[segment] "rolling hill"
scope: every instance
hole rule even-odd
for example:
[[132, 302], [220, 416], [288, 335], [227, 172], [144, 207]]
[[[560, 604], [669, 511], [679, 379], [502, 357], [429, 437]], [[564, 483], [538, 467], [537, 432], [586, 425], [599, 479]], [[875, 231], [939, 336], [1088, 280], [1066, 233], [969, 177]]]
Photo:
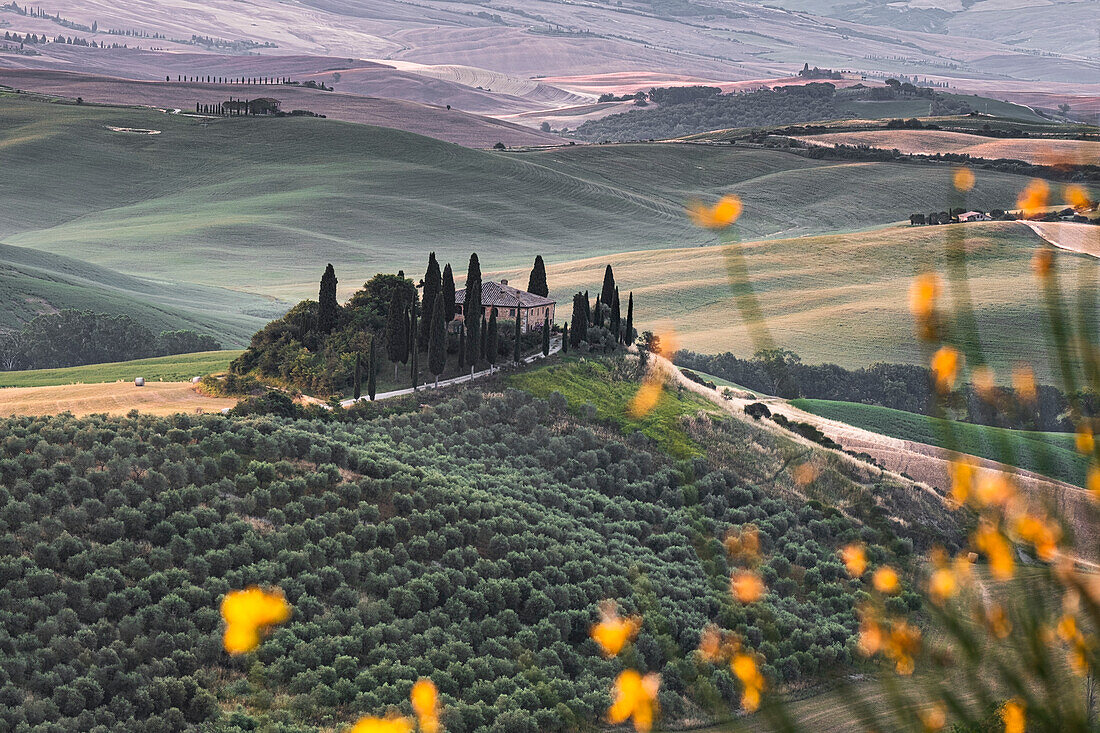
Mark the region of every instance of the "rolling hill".
[[[927, 266], [942, 266], [944, 249], [951, 227], [896, 227], [863, 232], [767, 241], [748, 241], [740, 245], [765, 316], [778, 346], [793, 350], [810, 363], [830, 362], [851, 368], [876, 363], [927, 363], [927, 354], [915, 336], [907, 298], [912, 276]], [[728, 350], [745, 357], [755, 351], [731, 297], [723, 247], [698, 247], [635, 252], [549, 265], [548, 280], [559, 302], [577, 290], [589, 288], [606, 262], [612, 265], [621, 291], [634, 291], [636, 305], [635, 322], [655, 331], [672, 333], [681, 347], [709, 354]], [[1042, 239], [1021, 223], [989, 223], [952, 226], [965, 227], [971, 291], [986, 356], [1002, 375], [1019, 360], [1048, 353], [1042, 303], [1031, 268], [1031, 257]], [[1084, 255], [1059, 251], [1057, 267], [1067, 289], [1073, 289], [1095, 261]], [[1050, 379], [1051, 365], [1043, 359], [1032, 364], [1042, 379]], [[506, 277], [524, 277], [524, 272], [501, 272]]]
[[802, 136], [798, 139], [810, 144], [831, 146], [836, 145], [865, 146], [887, 149], [896, 149], [905, 154], [960, 153], [976, 158], [995, 159], [1002, 158], [1022, 160], [1033, 163], [1050, 165], [1055, 163], [1092, 164], [1100, 157], [1100, 142], [1083, 140], [1018, 138], [1014, 139], [995, 139], [956, 132], [921, 130], [871, 130], [860, 132], [827, 133], [822, 135]]
[[[691, 227], [682, 212], [685, 201], [730, 192], [743, 196], [747, 210], [740, 224], [745, 238], [787, 237], [875, 227], [906, 217], [910, 211], [947, 208], [951, 169], [937, 166], [816, 161], [781, 151], [679, 144], [584, 146], [516, 153], [473, 150], [396, 130], [307, 118], [226, 118], [204, 125], [194, 118], [136, 109], [42, 103], [8, 98], [0, 108], [0, 148], [5, 170], [0, 182], [0, 242], [76, 258], [117, 271], [160, 280], [188, 282], [291, 299], [315, 295], [317, 275], [327, 261], [336, 265], [346, 292], [379, 271], [420, 270], [426, 249], [434, 249], [461, 273], [471, 250], [477, 250], [486, 269], [528, 266], [535, 253], [559, 262], [614, 252], [713, 244], [714, 238]], [[991, 208], [1012, 202], [1027, 181], [1017, 175], [982, 174], [971, 204]], [[156, 129], [161, 135], [132, 134], [129, 128]]]

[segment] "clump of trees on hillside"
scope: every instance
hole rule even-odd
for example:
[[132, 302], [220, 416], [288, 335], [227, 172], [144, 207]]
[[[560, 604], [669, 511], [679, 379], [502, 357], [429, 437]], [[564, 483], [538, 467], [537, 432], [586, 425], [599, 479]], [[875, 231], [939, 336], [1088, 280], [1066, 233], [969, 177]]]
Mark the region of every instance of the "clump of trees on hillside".
[[619, 348], [633, 344], [637, 335], [633, 322], [633, 293], [629, 294], [625, 314], [611, 265], [606, 265], [602, 287], [594, 302], [590, 302], [588, 292], [578, 292], [573, 296], [571, 316], [566, 334], [563, 338], [568, 344], [568, 348], [586, 351], [612, 352]]
[[57, 313], [40, 315], [25, 324], [21, 330], [0, 335], [0, 369], [6, 370], [66, 367], [221, 349], [220, 343], [212, 337], [190, 330], [163, 331], [156, 334], [127, 315], [111, 315], [65, 308]]

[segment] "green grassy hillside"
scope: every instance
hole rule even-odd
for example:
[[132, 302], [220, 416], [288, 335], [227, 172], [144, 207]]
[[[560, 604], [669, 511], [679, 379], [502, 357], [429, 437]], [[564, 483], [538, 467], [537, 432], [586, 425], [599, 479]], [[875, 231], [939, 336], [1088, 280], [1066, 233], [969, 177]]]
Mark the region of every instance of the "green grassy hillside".
[[0, 329], [17, 329], [21, 324], [37, 315], [65, 308], [73, 308], [111, 314], [127, 314], [152, 331], [188, 329], [215, 336], [225, 345], [241, 345], [268, 320], [284, 312], [288, 304], [270, 298], [227, 289], [188, 283], [158, 281], [124, 274], [108, 268], [34, 249], [0, 244], [0, 299], [5, 305], [0, 311]]
[[[641, 248], [693, 245], [713, 241], [689, 227], [681, 211], [686, 199], [734, 191], [747, 200], [742, 228], [750, 238], [798, 235], [862, 228], [899, 219], [913, 209], [944, 208], [948, 170], [886, 164], [840, 164], [810, 160], [778, 151], [705, 148], [679, 145], [578, 146], [520, 154], [470, 150], [404, 132], [317, 119], [223, 119], [203, 127], [196, 119], [146, 110], [51, 104], [8, 99], [0, 107], [0, 152], [5, 166], [0, 181], [0, 241], [73, 257], [122, 272], [169, 280], [181, 280], [294, 298], [315, 293], [315, 281], [324, 262], [333, 262], [345, 287], [357, 285], [379, 270], [422, 268], [425, 250], [432, 248], [461, 269], [471, 249], [478, 249], [484, 267], [526, 266], [536, 252], [554, 261]], [[1012, 201], [1026, 181], [1012, 175], [983, 176], [972, 203], [991, 208]], [[159, 129], [160, 135], [139, 135], [110, 128]]]
[[1083, 487], [1088, 460], [1075, 451], [1073, 434], [1032, 432], [953, 422], [879, 406], [814, 399], [792, 400], [793, 405], [808, 412], [895, 438], [920, 442], [941, 447], [949, 447], [948, 430], [954, 434], [956, 448], [965, 453], [1004, 462]]
[[0, 387], [31, 387], [82, 383], [89, 384], [131, 380], [139, 376], [151, 381], [185, 381], [197, 376], [226, 371], [231, 361], [243, 352], [226, 350], [159, 357], [122, 362], [107, 363], [65, 368], [0, 372]]
[[[853, 368], [878, 362], [927, 364], [927, 354], [915, 335], [907, 298], [913, 276], [928, 266], [942, 271], [948, 237], [961, 231], [967, 238], [971, 295], [981, 332], [983, 353], [1003, 376], [1020, 360], [1035, 358], [1033, 366], [1045, 382], [1051, 380], [1043, 322], [1045, 312], [1030, 261], [1043, 240], [1021, 223], [990, 223], [933, 227], [896, 226], [850, 234], [746, 242], [740, 245], [765, 317], [778, 345], [795, 351], [808, 363], [834, 363]], [[676, 249], [644, 251], [549, 265], [548, 282], [559, 301], [580, 289], [590, 288], [606, 262], [612, 265], [621, 291], [634, 291], [638, 328], [673, 332], [681, 347], [704, 353], [730, 351], [747, 358], [755, 351], [732, 298], [722, 247], [685, 247]], [[1055, 257], [1065, 289], [1075, 291], [1093, 259], [1059, 249]], [[502, 273], [509, 278], [526, 277], [520, 270]], [[943, 302], [951, 303], [949, 288]]]

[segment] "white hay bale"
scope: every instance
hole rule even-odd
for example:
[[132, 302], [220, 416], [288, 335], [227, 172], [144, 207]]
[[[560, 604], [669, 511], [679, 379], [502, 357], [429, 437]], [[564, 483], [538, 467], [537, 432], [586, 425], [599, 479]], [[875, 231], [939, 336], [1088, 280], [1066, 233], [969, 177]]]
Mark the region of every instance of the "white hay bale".
[[140, 377], [137, 377], [134, 382], [136, 387], [141, 387], [145, 386], [145, 382], [144, 378]]

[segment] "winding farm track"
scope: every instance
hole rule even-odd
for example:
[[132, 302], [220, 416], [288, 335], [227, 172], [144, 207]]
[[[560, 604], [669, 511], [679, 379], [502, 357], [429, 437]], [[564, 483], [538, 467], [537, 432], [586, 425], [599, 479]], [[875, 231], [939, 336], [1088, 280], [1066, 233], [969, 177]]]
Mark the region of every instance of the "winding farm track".
[[[758, 399], [724, 398], [718, 392], [690, 380], [668, 361], [661, 359], [663, 366], [680, 385], [708, 399], [739, 419], [745, 420], [744, 406], [754, 402], [764, 402], [773, 414], [781, 414], [793, 421], [809, 423], [849, 451], [867, 454], [887, 471], [911, 480], [919, 487], [943, 498], [949, 485], [948, 466], [951, 456], [950, 452], [937, 446], [889, 437], [847, 424], [805, 412], [776, 397], [762, 397]], [[1050, 508], [1062, 517], [1074, 534], [1074, 542], [1082, 563], [1099, 568], [1093, 561], [1100, 558], [1100, 515], [1088, 492], [1079, 487], [991, 460], [975, 457], [981, 468], [1010, 474], [1028, 500]], [[760, 425], [809, 444], [808, 440], [761, 420]]]

